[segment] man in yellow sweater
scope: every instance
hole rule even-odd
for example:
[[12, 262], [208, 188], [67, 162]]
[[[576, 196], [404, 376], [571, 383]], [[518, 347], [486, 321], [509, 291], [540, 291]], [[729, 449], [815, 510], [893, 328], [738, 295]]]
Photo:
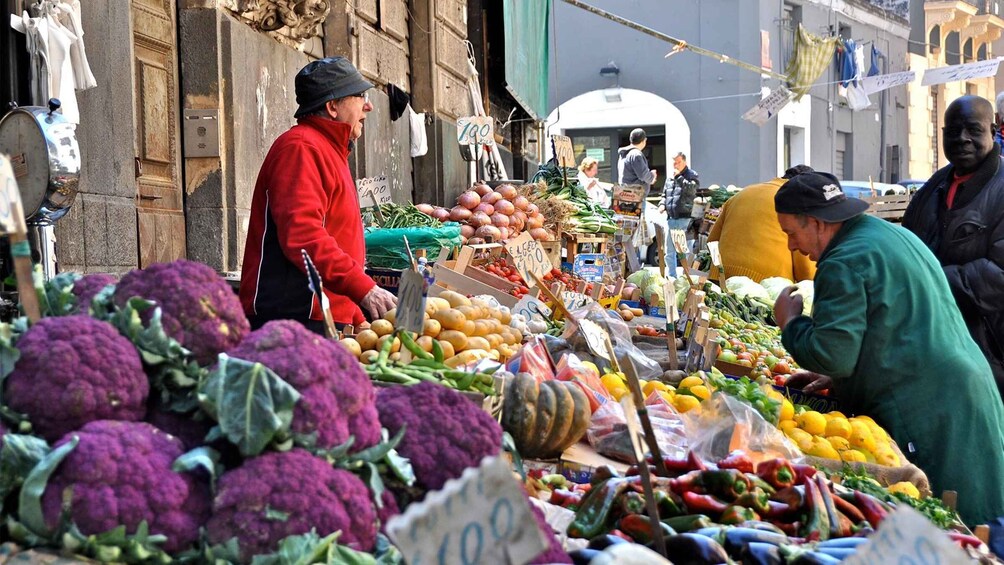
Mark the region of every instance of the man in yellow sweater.
[[781, 229], [774, 207], [774, 198], [779, 189], [787, 180], [800, 173], [814, 171], [809, 166], [798, 165], [787, 170], [784, 176], [767, 182], [748, 186], [727, 200], [708, 237], [708, 241], [718, 241], [723, 273], [718, 269], [712, 269], [711, 277], [721, 281], [734, 276], [746, 276], [757, 282], [770, 277], [783, 277], [795, 282], [814, 278], [816, 266], [814, 262], [802, 253], [788, 250], [788, 237]]

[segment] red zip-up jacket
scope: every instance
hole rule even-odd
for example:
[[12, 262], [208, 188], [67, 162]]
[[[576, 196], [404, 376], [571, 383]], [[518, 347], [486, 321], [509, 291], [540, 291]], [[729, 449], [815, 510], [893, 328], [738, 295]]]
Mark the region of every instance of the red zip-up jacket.
[[309, 289], [301, 248], [308, 252], [320, 274], [334, 320], [339, 323], [357, 324], [365, 320], [358, 304], [376, 284], [364, 271], [365, 243], [355, 184], [347, 163], [351, 126], [321, 117], [307, 117], [279, 137], [271, 147], [258, 176], [253, 196], [243, 262], [240, 297], [245, 313], [260, 323], [274, 319], [323, 320], [323, 312]]

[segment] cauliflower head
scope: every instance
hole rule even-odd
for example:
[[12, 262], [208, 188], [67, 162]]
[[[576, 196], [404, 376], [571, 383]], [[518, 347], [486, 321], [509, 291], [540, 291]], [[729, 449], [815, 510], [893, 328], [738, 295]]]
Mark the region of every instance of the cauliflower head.
[[407, 429], [396, 451], [410, 460], [418, 485], [428, 490], [438, 490], [450, 479], [459, 478], [466, 468], [477, 466], [485, 456], [499, 454], [501, 447], [503, 430], [490, 415], [460, 393], [439, 384], [423, 382], [416, 385], [384, 388], [378, 393], [376, 403], [381, 423], [393, 437], [404, 425]]
[[263, 327], [251, 333], [237, 346], [226, 352], [230, 357], [261, 363], [269, 368], [298, 391], [302, 396], [295, 406], [291, 429], [295, 434], [315, 435], [317, 448], [330, 448], [343, 444], [352, 435], [355, 439], [351, 449], [355, 451], [378, 444], [382, 435], [375, 405], [375, 390], [370, 380], [355, 357], [341, 345], [309, 331], [300, 323], [288, 320], [278, 320], [266, 323]]
[[4, 384], [4, 400], [11, 409], [28, 415], [36, 433], [51, 442], [91, 421], [104, 419], [128, 421], [141, 420], [145, 415], [149, 384], [136, 348], [110, 324], [84, 315], [74, 315], [40, 319], [16, 343], [21, 355]]
[[118, 280], [114, 275], [102, 273], [92, 273], [84, 276], [74, 282], [71, 292], [75, 296], [77, 301], [76, 310], [81, 313], [87, 313], [94, 297], [110, 284], [116, 284]]
[[[141, 270], [134, 270], [123, 276], [116, 287], [113, 299], [117, 306], [122, 307], [133, 297], [140, 297], [157, 303], [161, 307], [164, 331], [189, 350], [200, 365], [212, 364], [219, 353], [237, 345], [251, 329], [237, 296], [226, 282], [210, 267], [201, 263], [181, 259], [170, 263], [158, 263]], [[153, 315], [152, 309], [144, 313], [144, 323]]]
[[274, 553], [279, 541], [288, 536], [308, 533], [313, 528], [321, 538], [336, 531], [342, 531], [337, 543], [362, 551], [372, 551], [376, 541], [377, 517], [367, 488], [361, 480], [348, 471], [334, 468], [324, 460], [300, 448], [285, 452], [268, 452], [247, 460], [239, 467], [225, 473], [220, 477], [207, 530], [210, 543], [221, 544], [236, 536], [239, 542], [241, 560], [248, 563], [254, 555]]
[[207, 478], [173, 471], [172, 462], [183, 453], [181, 442], [147, 423], [100, 420], [91, 422], [62, 438], [55, 447], [70, 441], [74, 435], [79, 437], [79, 444], [59, 466], [50, 478], [42, 498], [43, 517], [51, 529], [58, 525], [65, 497], [69, 495], [70, 517], [83, 534], [99, 534], [124, 524], [128, 533], [134, 533], [141, 521], [146, 521], [151, 534], [163, 534], [167, 539], [163, 547], [169, 554], [183, 551], [198, 541], [201, 528], [210, 516], [211, 496]]

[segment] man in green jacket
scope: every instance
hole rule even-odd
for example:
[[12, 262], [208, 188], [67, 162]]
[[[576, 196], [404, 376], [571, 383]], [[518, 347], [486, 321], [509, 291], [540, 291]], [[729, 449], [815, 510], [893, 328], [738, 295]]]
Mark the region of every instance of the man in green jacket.
[[886, 429], [909, 459], [926, 472], [936, 496], [949, 489], [959, 493], [958, 510], [965, 523], [975, 525], [1004, 515], [1004, 412], [989, 365], [969, 333], [937, 259], [912, 232], [865, 214], [866, 202], [845, 196], [837, 178], [827, 173], [804, 173], [789, 180], [774, 197], [781, 227], [788, 236], [790, 249], [803, 252], [817, 262], [812, 317], [802, 315], [802, 300], [790, 288], [781, 293], [775, 304], [775, 317], [782, 330], [782, 342], [798, 364], [812, 373], [795, 374], [788, 384], [810, 392], [831, 388], [848, 413], [869, 416]]

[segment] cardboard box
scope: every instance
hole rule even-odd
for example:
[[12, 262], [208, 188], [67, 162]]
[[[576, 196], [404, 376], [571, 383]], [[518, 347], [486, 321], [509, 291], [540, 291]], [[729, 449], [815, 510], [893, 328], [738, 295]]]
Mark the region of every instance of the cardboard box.
[[399, 287], [402, 274], [402, 270], [375, 268], [366, 268], [365, 273], [373, 279], [379, 287], [384, 289], [396, 295]]
[[604, 273], [604, 266], [606, 259], [606, 255], [598, 253], [581, 253], [574, 256], [574, 262], [571, 266], [572, 273], [589, 282], [602, 282]]
[[626, 472], [630, 465], [611, 459], [597, 453], [593, 447], [584, 441], [581, 441], [565, 450], [560, 459], [560, 473], [570, 480], [577, 483], [588, 483], [596, 469], [602, 466], [607, 465], [622, 473]]

